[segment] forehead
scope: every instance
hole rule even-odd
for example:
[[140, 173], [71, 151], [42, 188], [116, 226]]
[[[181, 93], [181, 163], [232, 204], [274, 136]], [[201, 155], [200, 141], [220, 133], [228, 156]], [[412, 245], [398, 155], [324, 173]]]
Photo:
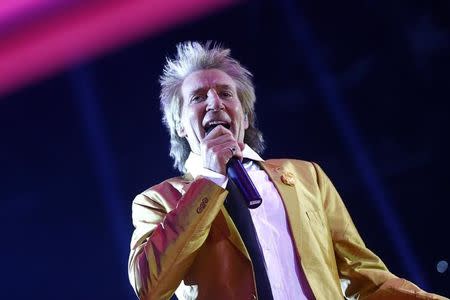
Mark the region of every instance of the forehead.
[[229, 86], [235, 89], [236, 85], [234, 81], [228, 74], [223, 71], [216, 69], [207, 69], [203, 70], [196, 71], [188, 75], [184, 80], [182, 86], [182, 93], [188, 93], [195, 90], [220, 86]]

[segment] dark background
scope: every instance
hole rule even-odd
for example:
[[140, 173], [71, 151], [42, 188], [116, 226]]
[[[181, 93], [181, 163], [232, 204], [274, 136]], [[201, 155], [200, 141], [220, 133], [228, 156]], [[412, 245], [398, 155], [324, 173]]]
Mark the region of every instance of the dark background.
[[253, 72], [256, 89], [258, 122], [268, 146], [263, 158], [290, 157], [318, 162], [330, 177], [341, 194], [367, 246], [380, 256], [394, 274], [411, 280], [430, 291], [450, 296], [449, 270], [439, 274], [436, 268], [437, 262], [450, 259], [449, 230], [449, 161], [448, 132], [450, 1], [312, 1], [267, 0], [246, 2], [161, 33], [71, 68], [50, 78], [4, 96], [0, 102], [0, 176], [1, 280], [0, 299], [134, 299], [133, 293], [127, 279], [127, 259], [131, 232], [130, 206], [135, 194], [178, 173], [170, 167], [168, 134], [161, 124], [158, 97], [158, 78], [167, 55], [174, 55], [176, 42], [188, 40], [215, 40], [232, 49], [232, 54]]

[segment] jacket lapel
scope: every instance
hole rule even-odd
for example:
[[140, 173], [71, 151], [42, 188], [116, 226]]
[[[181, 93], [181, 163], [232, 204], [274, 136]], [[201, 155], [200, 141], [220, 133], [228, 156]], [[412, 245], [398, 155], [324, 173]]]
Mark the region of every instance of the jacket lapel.
[[[289, 165], [282, 166], [273, 162], [259, 162], [259, 165], [266, 171], [279, 193], [284, 204], [288, 220], [299, 258], [301, 253], [304, 253], [303, 242], [303, 238], [309, 234], [305, 230], [309, 224], [304, 224], [306, 214], [305, 210], [301, 205], [301, 200], [306, 197], [302, 191], [301, 183], [294, 169], [289, 167]], [[226, 209], [223, 206], [216, 219], [213, 224], [213, 227], [220, 231], [246, 258], [250, 260], [249, 254], [237, 229]], [[286, 177], [286, 175], [293, 175], [288, 177], [289, 180], [283, 182], [282, 177]], [[229, 194], [227, 198], [231, 196]]]
[[225, 207], [222, 207], [216, 219], [212, 225], [219, 229], [228, 240], [250, 261], [250, 256], [240, 235], [235, 225]]
[[[301, 202], [299, 198], [300, 185], [301, 183], [296, 175], [294, 170], [290, 170], [289, 166], [281, 166], [271, 162], [260, 162], [261, 167], [266, 171], [277, 189], [284, 204], [290, 227], [297, 251], [298, 256], [300, 259], [300, 253], [303, 253], [303, 237], [306, 235], [302, 231], [305, 227], [301, 222], [305, 219], [301, 217], [306, 214], [300, 204]], [[288, 180], [283, 181], [282, 178], [287, 176]]]
[[[287, 166], [280, 167], [282, 166], [272, 162], [259, 162], [260, 166], [267, 172], [279, 193], [284, 204], [290, 227], [297, 251], [298, 256], [300, 259], [300, 253], [304, 253], [303, 248], [303, 237], [308, 234], [304, 232], [306, 224], [301, 224], [304, 222], [306, 213], [300, 203], [299, 194], [302, 199], [301, 184], [293, 168], [292, 169]], [[239, 233], [235, 225], [224, 206], [222, 207], [213, 225], [213, 227], [221, 231], [224, 236], [248, 259], [250, 260], [249, 254]], [[282, 176], [290, 173], [294, 175], [293, 179], [294, 186], [282, 182]]]
[[[229, 214], [224, 206], [222, 206], [220, 211], [217, 216], [213, 222], [212, 227], [213, 230], [217, 230], [221, 232], [243, 255], [250, 261], [251, 261], [250, 257], [243, 241], [236, 227]], [[193, 176], [189, 173], [185, 174], [183, 179], [188, 183], [194, 180]], [[185, 194], [189, 188], [189, 184], [185, 184], [179, 188], [182, 189], [182, 194]], [[231, 196], [229, 192], [225, 201], [227, 201]]]

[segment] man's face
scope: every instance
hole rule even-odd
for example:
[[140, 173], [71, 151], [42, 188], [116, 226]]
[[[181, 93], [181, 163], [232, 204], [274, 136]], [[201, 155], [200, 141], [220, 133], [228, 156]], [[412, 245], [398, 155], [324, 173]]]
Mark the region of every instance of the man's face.
[[230, 130], [235, 138], [237, 142], [243, 142], [245, 131], [248, 127], [248, 121], [243, 111], [240, 100], [238, 98], [236, 85], [233, 79], [229, 75], [222, 71], [217, 69], [207, 69], [194, 72], [187, 76], [184, 80], [181, 88], [181, 92], [183, 101], [181, 117], [181, 126], [177, 128], [177, 132], [180, 137], [186, 137], [191, 148], [194, 153], [200, 154], [200, 143], [205, 136], [208, 129], [212, 126], [217, 125], [221, 125]]

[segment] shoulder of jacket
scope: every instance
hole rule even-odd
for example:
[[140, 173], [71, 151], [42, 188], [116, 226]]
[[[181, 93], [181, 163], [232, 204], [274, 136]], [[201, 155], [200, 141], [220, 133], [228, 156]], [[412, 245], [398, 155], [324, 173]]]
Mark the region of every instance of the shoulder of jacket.
[[269, 159], [264, 162], [267, 165], [277, 167], [275, 168], [288, 171], [294, 169], [296, 173], [300, 174], [303, 177], [311, 177], [314, 179], [318, 178], [319, 174], [323, 173], [322, 169], [316, 162], [297, 159], [288, 159], [282, 158], [284, 159]]
[[269, 159], [264, 161], [265, 163], [274, 165], [278, 165], [281, 167], [292, 165], [297, 168], [304, 169], [306, 169], [314, 171], [315, 167], [316, 165], [317, 167], [317, 163], [309, 161], [297, 159], [290, 159], [282, 158], [280, 159]]

